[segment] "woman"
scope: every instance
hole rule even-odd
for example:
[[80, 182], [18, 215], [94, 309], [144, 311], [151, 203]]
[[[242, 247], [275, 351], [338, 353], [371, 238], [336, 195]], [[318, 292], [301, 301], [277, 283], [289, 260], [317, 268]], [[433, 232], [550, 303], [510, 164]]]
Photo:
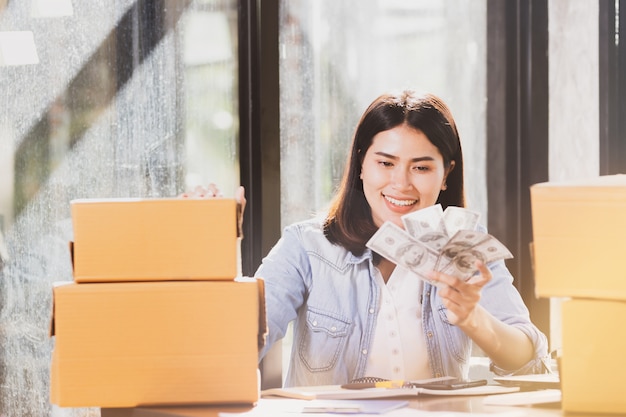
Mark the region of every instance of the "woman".
[[408, 380], [445, 376], [467, 377], [472, 341], [490, 357], [493, 371], [498, 375], [543, 372], [542, 358], [547, 354], [547, 339], [530, 321], [528, 311], [512, 283], [513, 278], [502, 260], [488, 265], [477, 262], [479, 273], [467, 282], [434, 270], [428, 276], [437, 286], [422, 280], [414, 273], [371, 251], [365, 244], [384, 222], [391, 221], [402, 228], [402, 215], [439, 203], [444, 210], [450, 205], [464, 207], [463, 161], [460, 140], [452, 115], [446, 105], [434, 95], [417, 95], [410, 91], [380, 96], [367, 108], [357, 127], [341, 185], [326, 216], [290, 225], [254, 275], [265, 280], [266, 305], [269, 331], [267, 344], [261, 355], [284, 336], [290, 322], [294, 320], [294, 339], [285, 386], [341, 384], [366, 376]]

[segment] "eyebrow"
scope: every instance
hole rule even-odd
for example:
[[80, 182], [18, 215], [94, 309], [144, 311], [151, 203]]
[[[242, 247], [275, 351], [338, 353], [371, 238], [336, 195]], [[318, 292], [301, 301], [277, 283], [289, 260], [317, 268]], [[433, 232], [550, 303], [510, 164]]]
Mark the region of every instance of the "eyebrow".
[[[432, 161], [434, 161], [434, 158], [430, 156], [425, 156], [421, 157], [411, 158], [411, 162]], [[375, 152], [376, 155], [382, 156], [390, 159], [397, 160], [399, 159], [399, 157], [383, 152]]]

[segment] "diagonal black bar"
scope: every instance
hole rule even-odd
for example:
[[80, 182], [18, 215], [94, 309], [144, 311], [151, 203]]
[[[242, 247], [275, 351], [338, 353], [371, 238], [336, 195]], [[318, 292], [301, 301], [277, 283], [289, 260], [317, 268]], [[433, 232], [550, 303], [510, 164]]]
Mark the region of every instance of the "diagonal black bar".
[[[68, 108], [72, 118], [70, 130], [70, 148], [79, 142], [89, 128], [107, 108], [116, 95], [132, 77], [134, 72], [154, 50], [166, 34], [176, 26], [186, 7], [190, 4], [191, 0], [137, 0], [123, 16], [116, 27], [110, 32], [59, 96], [59, 100]], [[49, 117], [58, 101], [55, 100], [44, 113], [43, 117], [32, 127], [21, 142], [15, 154], [15, 198], [14, 214], [18, 215], [47, 179], [51, 171], [49, 150], [51, 129]], [[99, 83], [94, 83], [94, 74], [102, 74], [106, 68], [104, 84], [99, 77]]]

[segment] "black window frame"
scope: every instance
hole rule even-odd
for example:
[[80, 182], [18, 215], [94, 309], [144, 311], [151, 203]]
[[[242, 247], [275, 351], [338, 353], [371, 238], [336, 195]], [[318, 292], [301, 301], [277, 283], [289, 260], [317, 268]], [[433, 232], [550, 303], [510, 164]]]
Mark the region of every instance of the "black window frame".
[[487, 181], [489, 221], [487, 229], [510, 249], [515, 258], [507, 261], [507, 266], [514, 277], [514, 282], [530, 312], [532, 321], [549, 337], [550, 331], [549, 300], [536, 298], [532, 262], [532, 223], [530, 203], [530, 185], [548, 180], [548, 112], [549, 100], [548, 77], [548, 0], [519, 0], [503, 2], [496, 0], [488, 0], [487, 7], [487, 99]]
[[619, 28], [624, 28], [626, 24], [625, 12], [626, 8], [626, 0], [600, 0], [599, 5], [599, 70], [600, 130], [599, 134], [600, 146], [600, 175], [626, 173], [626, 40], [624, 36], [620, 37]]

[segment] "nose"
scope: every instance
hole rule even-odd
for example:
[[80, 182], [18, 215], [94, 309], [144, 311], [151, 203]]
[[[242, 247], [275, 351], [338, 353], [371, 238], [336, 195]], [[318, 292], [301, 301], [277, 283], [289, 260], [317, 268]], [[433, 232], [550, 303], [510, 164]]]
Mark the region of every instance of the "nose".
[[400, 190], [406, 190], [412, 188], [412, 183], [410, 179], [410, 173], [405, 169], [401, 167], [397, 167], [397, 168], [393, 170], [392, 177], [392, 185], [395, 189]]

